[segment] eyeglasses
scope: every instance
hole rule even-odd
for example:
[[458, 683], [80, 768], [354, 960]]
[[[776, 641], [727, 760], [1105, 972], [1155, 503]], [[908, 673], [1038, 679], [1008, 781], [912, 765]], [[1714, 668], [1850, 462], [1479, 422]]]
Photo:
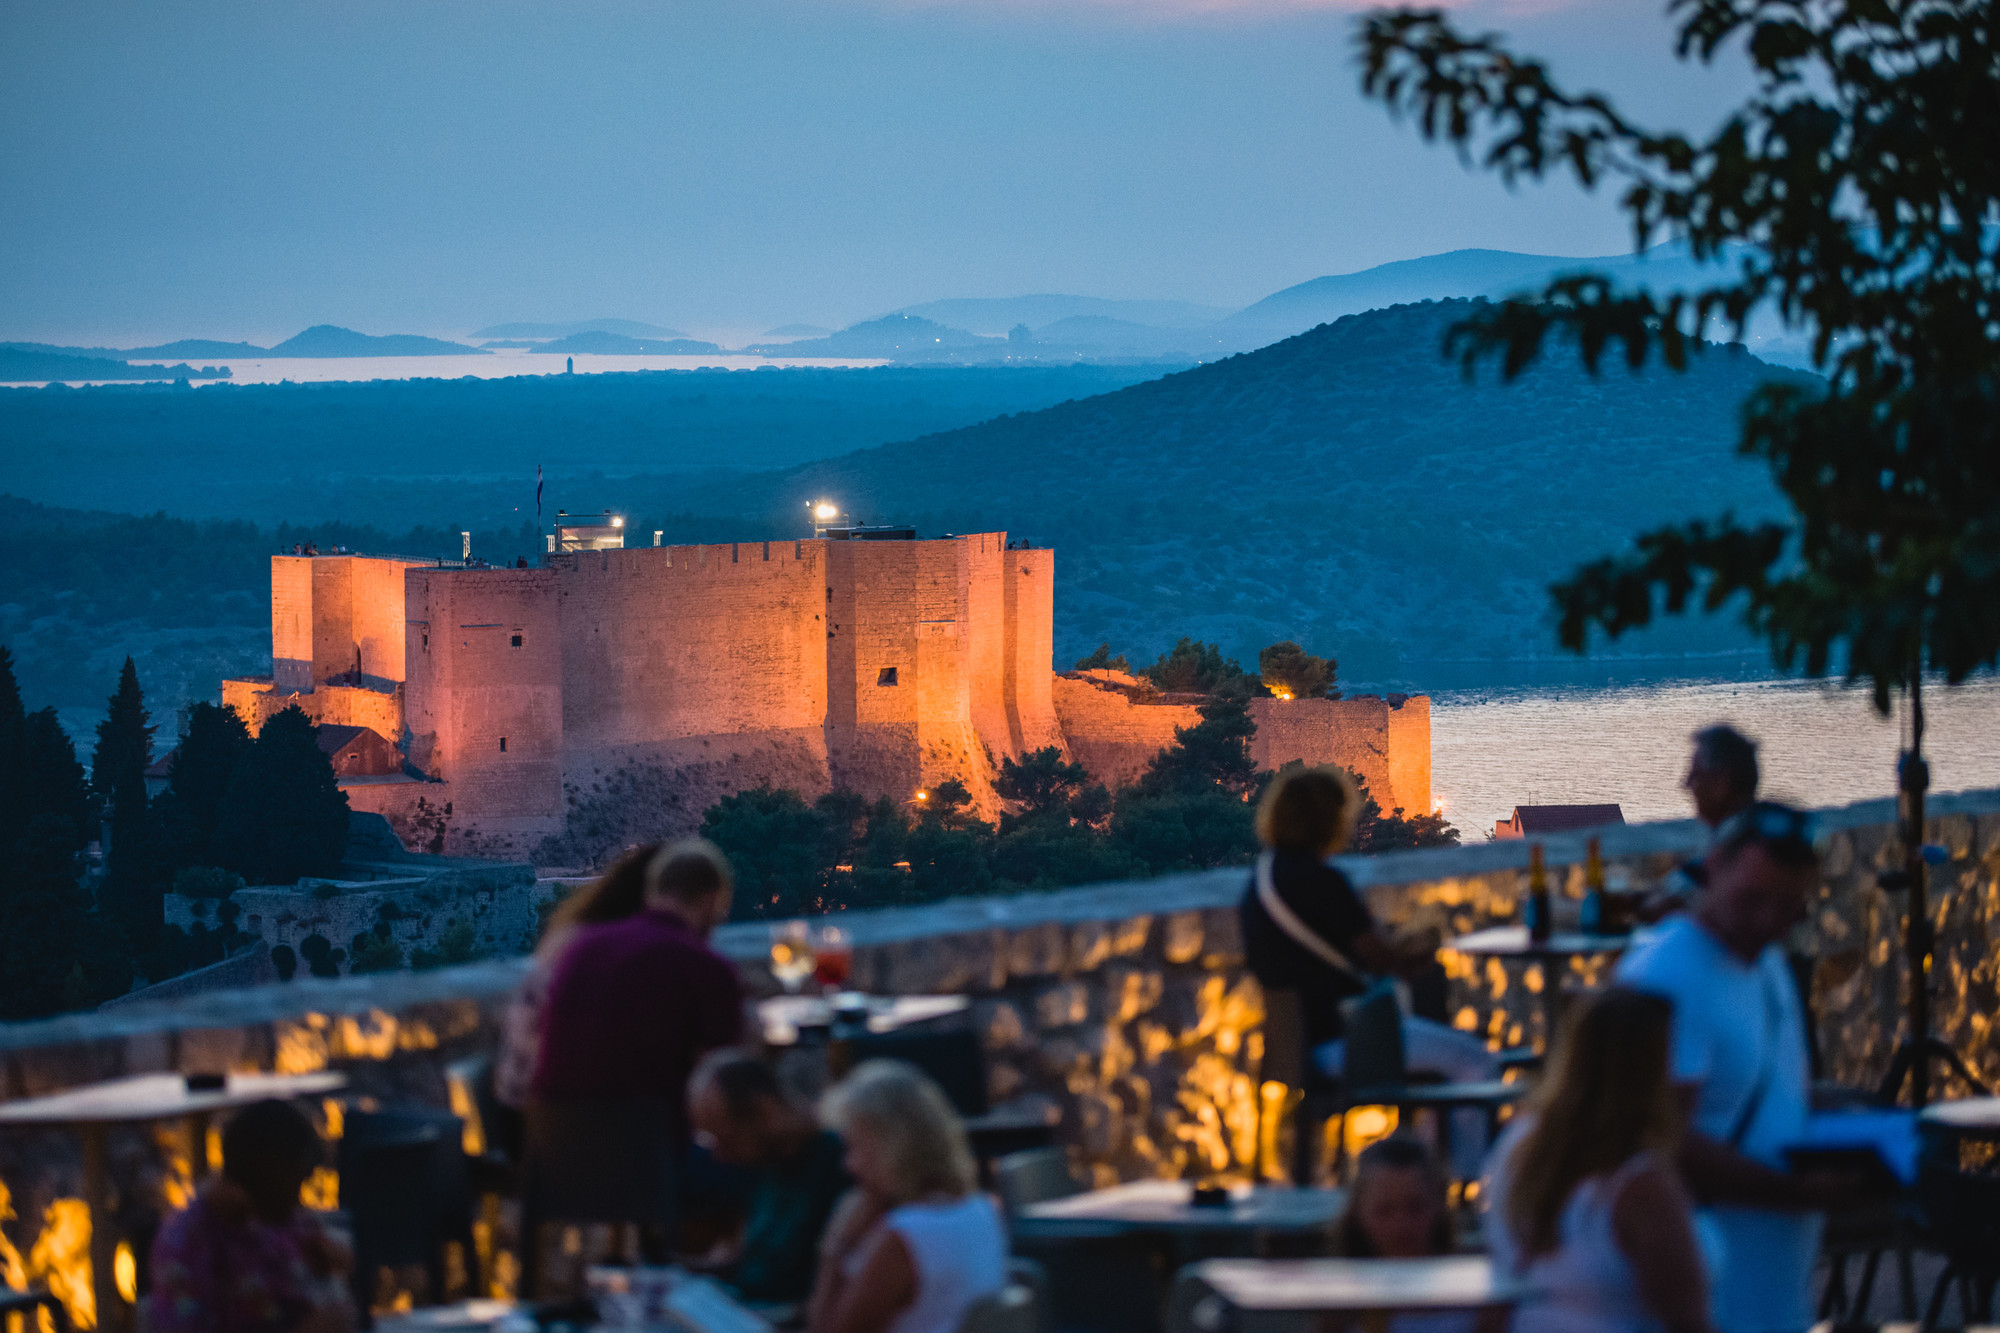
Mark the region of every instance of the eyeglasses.
[[1787, 844], [1810, 850], [1816, 833], [1816, 821], [1811, 813], [1771, 802], [1757, 802], [1726, 821], [1718, 830], [1716, 842], [1737, 847], [1752, 842], [1766, 844]]

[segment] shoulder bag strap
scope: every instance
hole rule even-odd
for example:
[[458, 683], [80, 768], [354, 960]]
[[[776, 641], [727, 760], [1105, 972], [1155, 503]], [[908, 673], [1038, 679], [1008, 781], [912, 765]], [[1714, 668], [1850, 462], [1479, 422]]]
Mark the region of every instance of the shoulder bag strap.
[[1279, 895], [1274, 882], [1274, 853], [1267, 851], [1260, 855], [1255, 872], [1257, 898], [1268, 916], [1289, 938], [1325, 963], [1365, 986], [1371, 984], [1371, 978], [1338, 949], [1309, 927]]
[[1727, 1142], [1732, 1149], [1739, 1149], [1764, 1100], [1780, 1054], [1779, 1048], [1782, 1042], [1782, 1001], [1774, 1005], [1770, 993], [1770, 982], [1760, 957], [1757, 965], [1760, 987], [1760, 1007], [1765, 1021], [1760, 1063], [1756, 1080], [1735, 1121]]

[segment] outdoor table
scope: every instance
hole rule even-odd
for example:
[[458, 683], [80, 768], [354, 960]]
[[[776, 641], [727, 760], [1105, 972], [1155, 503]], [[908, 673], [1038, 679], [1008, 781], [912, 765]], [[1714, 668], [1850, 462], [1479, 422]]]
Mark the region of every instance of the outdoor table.
[[164, 1073], [129, 1077], [0, 1104], [0, 1127], [53, 1127], [76, 1133], [82, 1145], [85, 1201], [92, 1215], [91, 1244], [92, 1278], [100, 1329], [129, 1326], [129, 1308], [117, 1292], [114, 1270], [116, 1239], [106, 1222], [113, 1214], [107, 1150], [110, 1127], [189, 1119], [196, 1133], [190, 1164], [198, 1177], [206, 1172], [205, 1144], [208, 1120], [215, 1113], [266, 1100], [330, 1094], [346, 1086], [346, 1075], [330, 1073], [299, 1074], [232, 1074], [217, 1088], [190, 1088], [185, 1075]]
[[1547, 1039], [1553, 1042], [1560, 1016], [1561, 996], [1560, 974], [1555, 965], [1565, 966], [1571, 957], [1622, 953], [1631, 946], [1634, 937], [1631, 933], [1597, 934], [1578, 931], [1556, 931], [1543, 941], [1531, 941], [1526, 925], [1488, 927], [1444, 942], [1442, 948], [1467, 955], [1520, 959], [1543, 964], [1543, 982], [1541, 997]]
[[1033, 1204], [1022, 1210], [1013, 1221], [1013, 1233], [1025, 1239], [1061, 1239], [1067, 1237], [1148, 1234], [1185, 1236], [1295, 1233], [1327, 1230], [1340, 1216], [1345, 1206], [1345, 1190], [1280, 1186], [1232, 1187], [1228, 1206], [1196, 1206], [1191, 1200], [1193, 1185], [1188, 1181], [1154, 1180], [1137, 1181]]
[[[756, 1005], [765, 1043], [770, 1046], [796, 1045], [804, 1029], [830, 1029], [835, 1017], [832, 999], [822, 996], [788, 995], [764, 999]], [[966, 1011], [971, 1003], [964, 995], [865, 996], [868, 1032], [885, 1033]]]
[[1490, 1258], [1477, 1255], [1414, 1259], [1207, 1260], [1184, 1269], [1181, 1281], [1199, 1281], [1210, 1293], [1192, 1302], [1189, 1319], [1197, 1329], [1222, 1327], [1227, 1309], [1247, 1315], [1316, 1316], [1330, 1323], [1350, 1318], [1370, 1333], [1384, 1333], [1398, 1314], [1466, 1312], [1510, 1308], [1528, 1293], [1519, 1283], [1495, 1274]]
[[1961, 1130], [1988, 1131], [2000, 1131], [2000, 1097], [1989, 1096], [1934, 1103], [1926, 1107], [1920, 1114], [1919, 1120]]

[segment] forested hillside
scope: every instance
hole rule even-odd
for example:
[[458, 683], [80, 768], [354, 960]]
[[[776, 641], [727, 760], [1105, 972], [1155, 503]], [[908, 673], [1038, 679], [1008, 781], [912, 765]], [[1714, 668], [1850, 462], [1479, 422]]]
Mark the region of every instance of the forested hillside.
[[[1083, 652], [1103, 640], [1149, 657], [1184, 633], [1215, 641], [1240, 655], [1282, 638], [1343, 656], [1345, 672], [1381, 679], [1401, 659], [1510, 658], [1551, 654], [1545, 586], [1579, 560], [1611, 551], [1658, 521], [1728, 508], [1761, 513], [1777, 503], [1759, 467], [1734, 457], [1738, 405], [1761, 380], [1799, 373], [1773, 368], [1737, 348], [1709, 348], [1686, 374], [1609, 368], [1594, 380], [1565, 352], [1509, 385], [1487, 370], [1469, 384], [1439, 354], [1445, 330], [1472, 307], [1452, 300], [1354, 315], [1261, 350], [1107, 394], [757, 478], [690, 491], [690, 509], [788, 515], [808, 498], [826, 493], [857, 511], [944, 531], [999, 527], [1058, 550], [1058, 656]], [[1653, 652], [1716, 647], [1717, 626], [1696, 624], [1645, 641]]]

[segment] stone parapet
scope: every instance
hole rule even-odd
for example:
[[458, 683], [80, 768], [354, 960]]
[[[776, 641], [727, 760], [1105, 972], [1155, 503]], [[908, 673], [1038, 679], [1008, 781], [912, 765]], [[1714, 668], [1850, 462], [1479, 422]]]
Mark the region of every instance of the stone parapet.
[[[1263, 997], [1243, 968], [1235, 908], [1246, 874], [1238, 868], [1131, 883], [850, 914], [856, 985], [884, 993], [965, 993], [989, 1058], [994, 1099], [1054, 1105], [1077, 1162], [1100, 1179], [1246, 1166], [1256, 1157]], [[501, 1003], [526, 966], [517, 959], [428, 972], [294, 982], [0, 1028], [9, 1097], [130, 1073], [169, 1069], [345, 1067], [366, 1087], [444, 1100], [444, 1059], [491, 1045]], [[1889, 801], [1822, 812], [1826, 877], [1793, 947], [1814, 959], [1811, 989], [1828, 1076], [1863, 1086], [1880, 1078], [1903, 1027], [1902, 905], [1875, 880], [1899, 858]], [[2000, 1045], [1991, 1016], [2000, 1011], [2000, 791], [1937, 797], [1929, 836], [1944, 849], [1933, 898], [1939, 931], [1937, 1029], [1985, 1078], [2000, 1075]], [[1529, 847], [1517, 841], [1341, 860], [1385, 924], [1433, 921], [1451, 934], [1515, 918]], [[1452, 1021], [1498, 1045], [1542, 1040], [1540, 992], [1565, 980], [1528, 967], [1450, 956]], [[1700, 848], [1700, 828], [1689, 821], [1605, 829], [1602, 843], [1612, 878], [1643, 889]], [[722, 928], [715, 939], [760, 994], [776, 991], [765, 966], [767, 927], [751, 922]], [[1584, 838], [1559, 836], [1543, 842], [1564, 904], [1581, 899]], [[1595, 963], [1581, 961], [1577, 980], [1596, 977]]]

